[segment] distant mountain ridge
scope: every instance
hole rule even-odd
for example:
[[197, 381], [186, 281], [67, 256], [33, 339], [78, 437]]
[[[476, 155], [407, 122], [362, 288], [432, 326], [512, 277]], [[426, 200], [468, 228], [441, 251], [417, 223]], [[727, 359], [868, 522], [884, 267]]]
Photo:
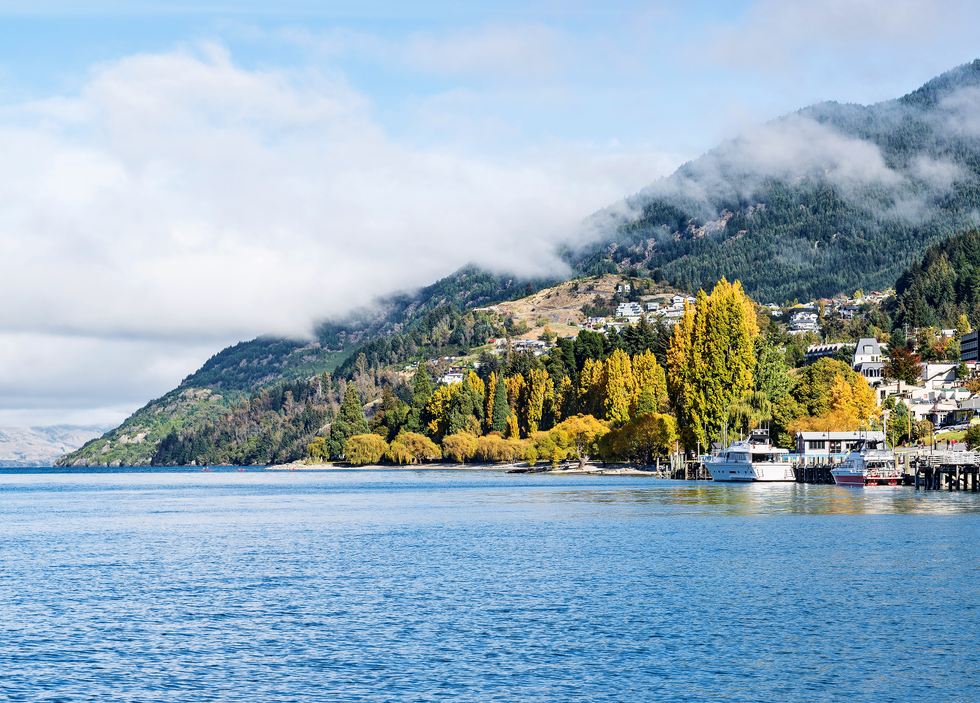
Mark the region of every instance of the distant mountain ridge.
[[111, 427], [101, 425], [85, 426], [62, 425], [58, 426], [18, 427], [0, 428], [0, 467], [41, 467], [52, 466], [59, 457], [80, 447], [91, 439], [100, 436]]

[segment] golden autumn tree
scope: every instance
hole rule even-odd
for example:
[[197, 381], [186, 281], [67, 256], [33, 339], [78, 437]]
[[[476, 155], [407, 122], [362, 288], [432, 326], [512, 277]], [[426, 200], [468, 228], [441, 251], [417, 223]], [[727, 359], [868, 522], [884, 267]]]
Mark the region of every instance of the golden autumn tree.
[[668, 397], [665, 371], [659, 364], [654, 354], [649, 349], [634, 356], [632, 362], [635, 389], [630, 408], [630, 416], [635, 417], [642, 414], [662, 412], [667, 409]]
[[675, 328], [672, 347], [668, 355], [668, 392], [686, 444], [690, 447], [696, 442], [706, 445], [719, 436], [730, 406], [753, 388], [753, 373], [755, 358], [752, 337], [758, 330], [753, 302], [745, 295], [739, 282], [730, 284], [724, 278], [717, 283], [710, 296], [699, 290], [694, 311], [686, 307], [684, 316]]
[[427, 425], [428, 433], [439, 443], [449, 428], [449, 413], [452, 400], [454, 386], [443, 385], [436, 388], [430, 397], [425, 409], [426, 416], [432, 418]]
[[410, 463], [417, 464], [427, 460], [433, 460], [441, 457], [441, 451], [438, 446], [427, 437], [418, 433], [402, 431], [389, 445], [388, 456], [393, 462], [400, 464]]
[[690, 351], [691, 337], [694, 327], [695, 307], [685, 302], [683, 315], [674, 327], [670, 346], [667, 352], [667, 387], [669, 401], [680, 424], [684, 425], [687, 421], [684, 412], [684, 393], [685, 389], [684, 376]]
[[385, 440], [376, 434], [364, 434], [351, 437], [346, 446], [346, 457], [349, 463], [356, 466], [375, 464], [389, 451], [389, 445]]
[[878, 410], [877, 399], [873, 390], [862, 375], [855, 373], [848, 376], [838, 373], [832, 380], [826, 392], [826, 412], [819, 415], [800, 418], [790, 427], [793, 432], [804, 431], [855, 431], [861, 429], [870, 429], [877, 422]]
[[547, 388], [548, 374], [544, 368], [535, 368], [527, 372], [527, 377], [515, 376], [524, 380], [520, 385], [517, 400], [517, 415], [518, 423], [522, 436], [527, 437], [537, 432], [542, 419]]
[[498, 379], [495, 373], [491, 372], [489, 376], [486, 384], [484, 408], [484, 424], [486, 433], [492, 431], [494, 406], [494, 402], [496, 397], [496, 391]]
[[602, 436], [609, 432], [609, 428], [590, 415], [576, 415], [563, 421], [555, 429], [566, 433], [570, 446], [574, 451], [569, 453], [579, 460], [579, 469], [584, 468], [590, 457], [597, 452], [597, 443]]
[[590, 358], [585, 361], [583, 368], [579, 374], [579, 380], [577, 390], [576, 408], [582, 413], [595, 416], [604, 414], [602, 391], [602, 386], [604, 367], [603, 363]]
[[603, 363], [602, 384], [600, 390], [605, 420], [617, 424], [628, 422], [630, 418], [630, 409], [636, 389], [631, 360], [627, 354], [621, 350], [617, 349]]

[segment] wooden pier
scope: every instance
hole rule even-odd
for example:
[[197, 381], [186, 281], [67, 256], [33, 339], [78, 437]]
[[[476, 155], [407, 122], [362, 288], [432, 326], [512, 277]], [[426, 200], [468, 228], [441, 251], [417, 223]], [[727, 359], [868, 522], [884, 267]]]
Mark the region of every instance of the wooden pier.
[[933, 454], [923, 454], [912, 461], [915, 471], [915, 489], [961, 491], [980, 492], [980, 453], [972, 452], [937, 452]]
[[831, 471], [837, 464], [829, 463], [797, 463], [794, 467], [794, 471], [797, 483], [812, 484], [834, 484], [835, 481]]

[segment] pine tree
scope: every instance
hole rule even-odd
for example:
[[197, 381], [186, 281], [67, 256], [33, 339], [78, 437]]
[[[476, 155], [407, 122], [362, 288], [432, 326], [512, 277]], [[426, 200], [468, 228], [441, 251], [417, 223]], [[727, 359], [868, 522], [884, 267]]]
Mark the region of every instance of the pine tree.
[[426, 432], [426, 425], [430, 418], [425, 417], [425, 409], [429, 402], [432, 392], [432, 388], [424, 360], [419, 360], [413, 384], [413, 393], [412, 406], [405, 425], [408, 432]]
[[503, 433], [506, 432], [508, 419], [510, 416], [510, 409], [507, 401], [506, 384], [501, 377], [495, 384], [495, 391], [491, 417], [490, 427], [491, 431]]
[[331, 425], [330, 436], [328, 444], [331, 456], [341, 456], [345, 455], [347, 441], [354, 435], [369, 434], [369, 427], [366, 419], [355, 387], [352, 382], [348, 382], [340, 409], [337, 416]]

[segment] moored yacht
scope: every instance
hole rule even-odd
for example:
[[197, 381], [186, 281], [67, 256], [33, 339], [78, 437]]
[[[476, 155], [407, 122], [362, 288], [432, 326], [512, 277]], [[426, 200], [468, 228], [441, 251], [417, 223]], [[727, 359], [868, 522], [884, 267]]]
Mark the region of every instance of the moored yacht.
[[884, 485], [896, 486], [902, 482], [903, 476], [897, 467], [892, 453], [884, 442], [876, 439], [862, 439], [857, 442], [852, 450], [845, 458], [840, 465], [831, 471], [837, 485], [862, 487]]
[[706, 462], [706, 467], [715, 481], [732, 482], [748, 482], [752, 481], [785, 482], [795, 481], [795, 475], [788, 450], [771, 444], [767, 428], [758, 428], [751, 431], [748, 438], [736, 441]]

